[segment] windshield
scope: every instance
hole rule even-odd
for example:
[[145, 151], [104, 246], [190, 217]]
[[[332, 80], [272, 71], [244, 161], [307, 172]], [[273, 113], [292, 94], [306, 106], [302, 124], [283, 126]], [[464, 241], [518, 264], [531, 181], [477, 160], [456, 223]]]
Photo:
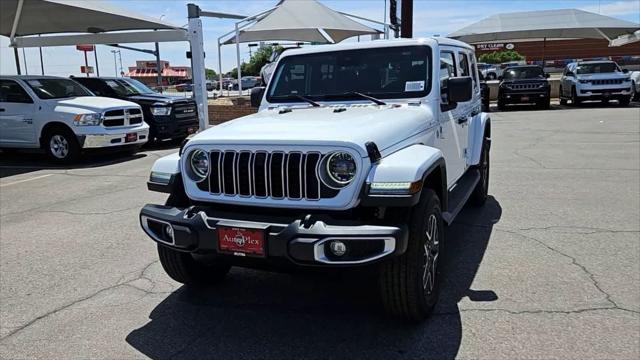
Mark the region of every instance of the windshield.
[[131, 79], [109, 79], [104, 82], [119, 96], [128, 96], [155, 93], [145, 85], [137, 80]]
[[580, 64], [576, 69], [576, 74], [584, 74], [605, 73], [609, 73], [617, 71], [621, 71], [620, 70], [616, 63], [610, 62], [603, 62], [601, 63], [594, 63]]
[[25, 81], [40, 99], [52, 99], [67, 98], [81, 96], [93, 96], [93, 94], [76, 82], [68, 79], [62, 79], [45, 78], [41, 79], [30, 79]]
[[128, 78], [121, 81], [125, 82], [132, 87], [140, 94], [151, 94], [156, 93], [146, 85], [139, 81], [134, 79]]
[[358, 99], [362, 98], [352, 93], [357, 92], [379, 98], [414, 98], [426, 96], [430, 89], [431, 50], [426, 46], [406, 46], [399, 47], [364, 49], [316, 53], [285, 57], [280, 61], [268, 93], [267, 100], [271, 102], [301, 101], [295, 96], [302, 96], [312, 99], [349, 98]]
[[541, 67], [515, 67], [513, 68], [509, 68], [504, 71], [503, 77], [505, 80], [524, 79], [537, 79], [544, 78], [544, 73]]

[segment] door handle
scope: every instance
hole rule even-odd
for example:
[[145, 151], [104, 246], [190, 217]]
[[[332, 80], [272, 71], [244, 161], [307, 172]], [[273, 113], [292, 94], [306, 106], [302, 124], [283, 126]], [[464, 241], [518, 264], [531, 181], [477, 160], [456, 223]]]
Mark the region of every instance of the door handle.
[[458, 124], [463, 124], [467, 122], [468, 121], [468, 117], [465, 116], [465, 117], [458, 118], [457, 120]]

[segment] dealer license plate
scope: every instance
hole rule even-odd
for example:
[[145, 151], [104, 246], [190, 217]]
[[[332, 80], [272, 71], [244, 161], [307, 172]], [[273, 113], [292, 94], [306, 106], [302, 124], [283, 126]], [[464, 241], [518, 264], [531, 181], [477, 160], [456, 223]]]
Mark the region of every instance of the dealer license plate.
[[522, 96], [521, 98], [521, 102], [522, 101], [524, 102], [529, 101], [530, 98], [527, 96]]
[[244, 256], [265, 257], [265, 230], [261, 229], [251, 229], [234, 227], [220, 226], [217, 227], [218, 239], [218, 248], [220, 252], [229, 253], [238, 256]]
[[127, 133], [125, 136], [125, 143], [134, 142], [138, 140], [138, 136], [137, 133]]

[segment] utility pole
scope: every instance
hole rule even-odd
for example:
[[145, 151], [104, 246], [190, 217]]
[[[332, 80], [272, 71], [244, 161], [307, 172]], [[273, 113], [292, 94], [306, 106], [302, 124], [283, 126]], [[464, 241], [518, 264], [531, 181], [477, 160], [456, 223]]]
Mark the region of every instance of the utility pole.
[[120, 75], [122, 78], [123, 71], [122, 60], [121, 56], [121, 52], [122, 51], [118, 50], [118, 55], [120, 67]]
[[401, 38], [413, 38], [413, 0], [402, 0], [401, 5]]
[[28, 75], [28, 70], [27, 66], [26, 57], [25, 48], [22, 48], [24, 64], [25, 66], [25, 74]]

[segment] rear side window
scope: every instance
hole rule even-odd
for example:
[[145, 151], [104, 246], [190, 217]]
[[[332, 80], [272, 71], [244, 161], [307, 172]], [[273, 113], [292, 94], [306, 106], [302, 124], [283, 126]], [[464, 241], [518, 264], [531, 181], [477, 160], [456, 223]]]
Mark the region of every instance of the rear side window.
[[447, 86], [447, 82], [450, 77], [456, 77], [456, 64], [453, 52], [449, 51], [442, 51], [440, 54], [440, 77], [441, 99], [442, 103], [448, 103]]
[[16, 82], [11, 80], [0, 80], [0, 102], [9, 103], [33, 103], [33, 101], [23, 88]]
[[475, 55], [472, 54], [470, 57], [471, 57], [471, 73], [473, 84], [474, 89], [477, 89], [478, 87], [479, 80], [478, 79], [479, 74], [479, 70], [477, 66]]
[[459, 52], [459, 60], [460, 76], [470, 76], [469, 63], [468, 57], [466, 53]]

